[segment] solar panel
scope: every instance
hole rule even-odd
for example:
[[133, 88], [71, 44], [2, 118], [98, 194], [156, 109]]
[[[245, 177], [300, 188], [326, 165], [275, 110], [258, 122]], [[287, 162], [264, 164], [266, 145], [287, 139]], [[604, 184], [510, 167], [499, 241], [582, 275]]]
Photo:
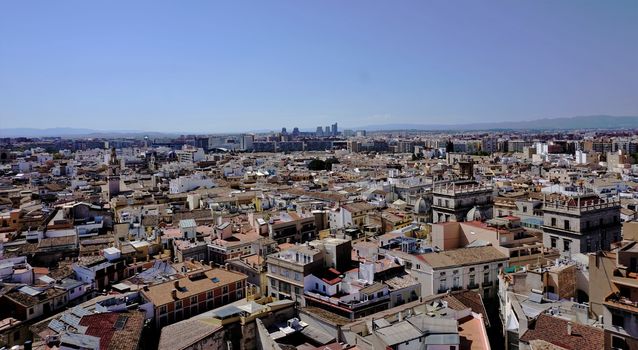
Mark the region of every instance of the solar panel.
[[80, 321], [80, 318], [71, 314], [67, 313], [65, 313], [60, 317], [60, 321], [62, 321], [66, 323], [75, 327], [79, 325]]
[[66, 325], [56, 319], [52, 319], [48, 325], [49, 328], [58, 333], [64, 332], [66, 328]]
[[28, 286], [24, 286], [18, 289], [21, 292], [31, 296], [36, 296], [42, 293], [42, 291], [38, 290], [35, 289]]
[[76, 306], [71, 310], [72, 314], [73, 314], [81, 318], [81, 317], [86, 316], [91, 314], [91, 312], [85, 309], [80, 306]]
[[108, 312], [108, 309], [104, 306], [100, 305], [102, 304], [97, 303], [96, 305], [95, 303], [95, 309], [96, 313], [103, 313]]
[[117, 330], [122, 330], [124, 327], [128, 319], [128, 316], [118, 316], [118, 317], [114, 325], [114, 328]]

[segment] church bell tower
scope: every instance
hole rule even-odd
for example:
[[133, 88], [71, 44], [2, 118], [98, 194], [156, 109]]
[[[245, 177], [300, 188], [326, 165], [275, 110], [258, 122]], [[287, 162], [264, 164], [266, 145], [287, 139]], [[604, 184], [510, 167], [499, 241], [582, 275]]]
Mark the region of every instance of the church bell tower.
[[108, 166], [108, 199], [109, 201], [120, 193], [120, 178], [119, 173], [120, 165], [118, 161], [115, 148], [112, 148]]

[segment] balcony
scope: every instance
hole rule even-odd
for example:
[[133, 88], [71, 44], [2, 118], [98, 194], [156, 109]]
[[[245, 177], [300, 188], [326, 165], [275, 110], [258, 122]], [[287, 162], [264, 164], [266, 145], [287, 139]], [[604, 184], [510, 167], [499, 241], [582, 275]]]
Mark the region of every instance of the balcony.
[[303, 293], [307, 297], [325, 302], [333, 305], [347, 308], [352, 310], [372, 304], [381, 302], [389, 300], [390, 296], [389, 294], [381, 297], [375, 297], [374, 299], [364, 300], [355, 300], [343, 301], [339, 298], [326, 296], [315, 292], [307, 291]]
[[611, 307], [623, 309], [634, 313], [638, 312], [638, 300], [634, 301], [627, 297], [614, 294], [612, 294], [605, 299], [605, 304]]

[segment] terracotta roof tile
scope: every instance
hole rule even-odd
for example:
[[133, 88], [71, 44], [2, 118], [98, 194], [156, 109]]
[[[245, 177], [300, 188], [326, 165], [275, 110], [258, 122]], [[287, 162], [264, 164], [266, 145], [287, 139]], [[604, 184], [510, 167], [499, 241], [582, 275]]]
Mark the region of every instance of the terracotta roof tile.
[[[213, 268], [202, 272], [204, 275], [200, 278], [193, 279], [188, 277], [180, 278], [179, 280], [171, 281], [148, 287], [149, 291], [143, 291], [144, 296], [156, 306], [164, 305], [174, 300], [171, 294], [175, 287], [174, 282], [179, 281], [180, 290], [177, 293], [177, 299], [183, 299], [226, 285], [247, 279], [246, 275], [240, 273], [217, 268]], [[189, 275], [194, 275], [194, 272]], [[213, 279], [217, 280], [214, 283]]]
[[534, 324], [523, 335], [520, 339], [525, 342], [538, 339], [567, 349], [590, 350], [598, 350], [604, 348], [604, 334], [603, 330], [590, 326], [579, 324], [574, 322], [572, 326], [572, 335], [567, 335], [567, 326], [569, 321], [556, 317], [544, 314], [540, 314]]

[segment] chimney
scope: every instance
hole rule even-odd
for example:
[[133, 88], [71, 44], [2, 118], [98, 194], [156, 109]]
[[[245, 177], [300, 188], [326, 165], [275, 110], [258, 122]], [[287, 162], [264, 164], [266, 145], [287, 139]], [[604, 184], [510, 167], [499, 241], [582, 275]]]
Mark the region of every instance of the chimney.
[[175, 289], [174, 288], [171, 292], [172, 297], [174, 300], [178, 299], [177, 296], [177, 290]]
[[176, 289], [180, 289], [179, 280], [175, 280], [174, 283], [175, 290]]
[[567, 325], [567, 333], [570, 337], [572, 334], [572, 322], [568, 322]]

